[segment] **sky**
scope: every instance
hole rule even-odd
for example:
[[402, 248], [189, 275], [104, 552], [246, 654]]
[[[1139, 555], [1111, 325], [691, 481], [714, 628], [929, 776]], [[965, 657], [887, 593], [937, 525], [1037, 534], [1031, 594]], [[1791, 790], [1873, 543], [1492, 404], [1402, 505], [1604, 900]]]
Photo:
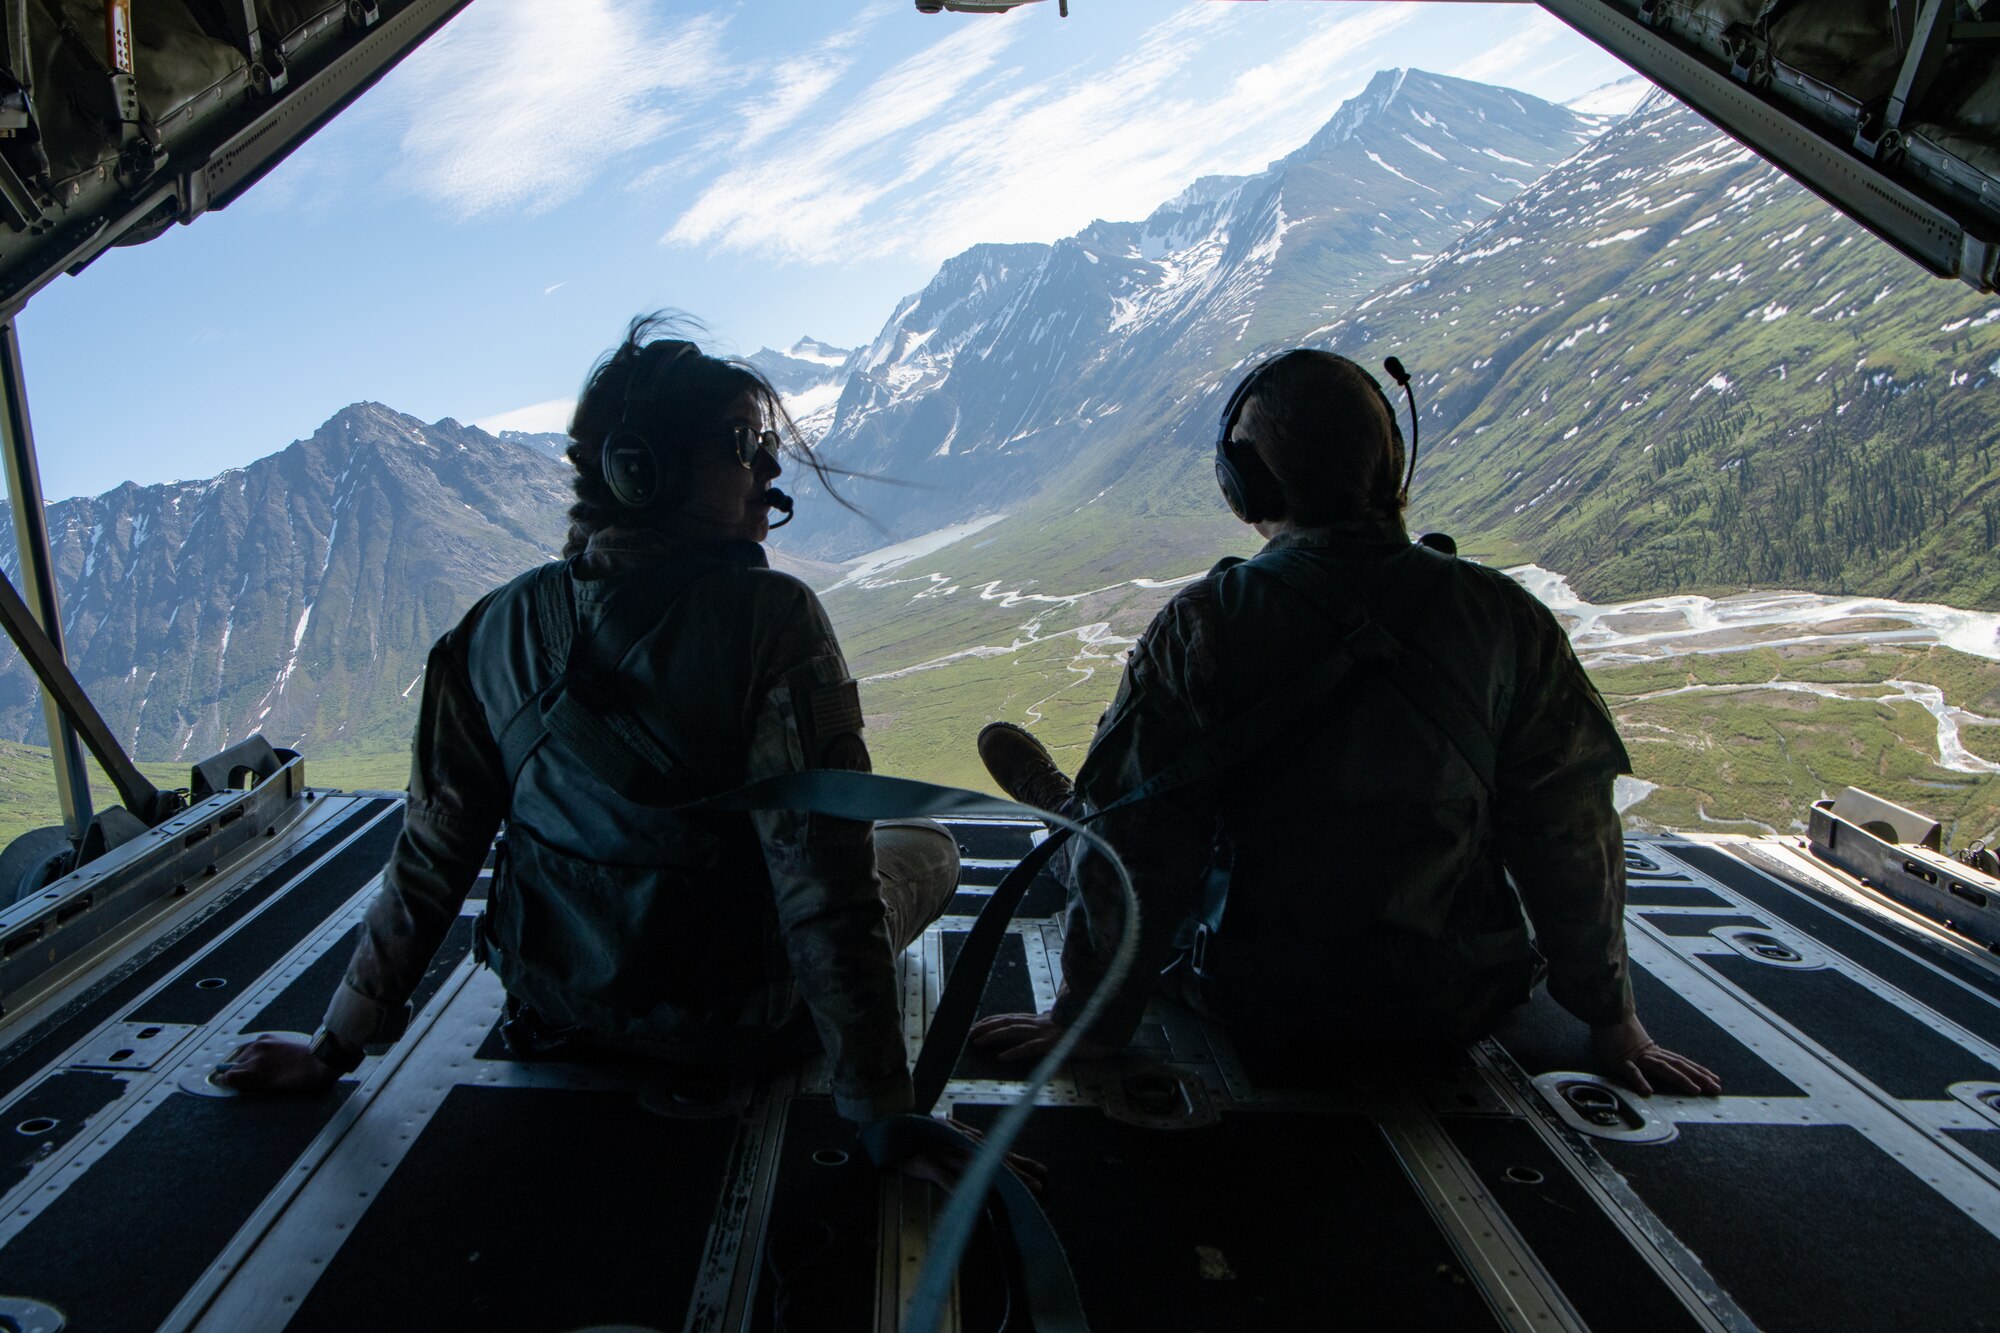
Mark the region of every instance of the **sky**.
[[844, 347], [872, 341], [901, 296], [921, 290], [941, 261], [977, 242], [1054, 241], [1098, 219], [1140, 219], [1200, 175], [1252, 173], [1301, 144], [1380, 68], [1415, 66], [1565, 101], [1631, 72], [1532, 4], [1361, 3], [1350, 0], [1073, 0], [1066, 20], [1045, 0], [1004, 15], [917, 14], [909, 0], [478, 0], [237, 203], [142, 246], [116, 250], [40, 293], [18, 320], [46, 498], [102, 493], [121, 482], [203, 478], [281, 449], [353, 401], [374, 400], [429, 421], [448, 416], [494, 428], [557, 429], [588, 368], [636, 313], [670, 306], [700, 318], [715, 351], [742, 355], [809, 336]]

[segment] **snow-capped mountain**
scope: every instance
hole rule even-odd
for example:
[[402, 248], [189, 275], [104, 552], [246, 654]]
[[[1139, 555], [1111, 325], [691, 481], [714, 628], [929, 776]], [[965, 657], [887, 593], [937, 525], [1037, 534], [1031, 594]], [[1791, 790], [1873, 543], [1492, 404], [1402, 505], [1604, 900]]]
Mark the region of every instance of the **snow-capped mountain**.
[[[557, 553], [566, 535], [572, 471], [559, 453], [567, 437], [509, 432], [506, 440], [449, 419], [428, 424], [375, 403], [343, 408], [308, 438], [216, 478], [141, 487], [128, 482], [100, 496], [63, 500], [47, 508], [69, 662], [127, 751], [149, 760], [200, 759], [257, 730], [277, 744], [385, 753], [405, 748], [421, 697], [421, 675], [431, 645], [480, 595]], [[0, 658], [0, 738], [40, 742], [44, 733], [36, 682], [9, 644]], [[773, 564], [823, 586], [838, 574], [774, 552]], [[17, 558], [7, 542], [0, 565], [14, 578]]]
[[[565, 529], [568, 471], [537, 447], [507, 442], [449, 419], [426, 424], [375, 403], [345, 408], [306, 440], [214, 479], [142, 487], [127, 483], [103, 495], [60, 501], [47, 509], [70, 663], [124, 746], [149, 759], [200, 758], [257, 729], [279, 744], [366, 742], [379, 751], [394, 750], [414, 719], [427, 648], [478, 595], [556, 552]], [[0, 736], [39, 739], [42, 723], [33, 677], [11, 652], [0, 672]], [[12, 576], [16, 559], [10, 545], [0, 561]]]
[[1580, 115], [1616, 120], [1631, 113], [1657, 87], [1641, 74], [1632, 74], [1599, 86], [1562, 104]]
[[[1382, 71], [1303, 146], [1254, 176], [1202, 178], [1141, 222], [1098, 222], [1055, 244], [978, 245], [946, 262], [926, 289], [900, 302], [876, 339], [850, 361], [823, 449], [844, 466], [916, 484], [911, 489], [859, 488], [858, 497], [891, 531], [907, 535], [1015, 503], [1083, 453], [1158, 427], [1157, 411], [1205, 391], [1240, 358], [1339, 312], [1397, 271], [1419, 266], [1588, 140], [1596, 122], [1520, 93], [1416, 71]], [[880, 543], [880, 535], [832, 505], [805, 506], [787, 544], [831, 559]]]
[[1655, 93], [1606, 134], [1401, 282], [1384, 287], [1306, 339], [1364, 358], [1394, 351], [1416, 375], [1425, 438], [1412, 500], [1418, 519], [1565, 571], [1585, 594], [1602, 599], [1696, 586], [1866, 587], [1896, 597], [1986, 606], [2000, 599], [2000, 450], [2000, 302], [1929, 276], [1665, 93]]
[[[842, 555], [883, 541], [792, 474], [802, 511], [772, 556], [823, 589], [858, 671], [897, 673], [926, 656], [955, 660], [966, 644], [1074, 644], [1061, 680], [1090, 679], [1181, 579], [1252, 538], [1221, 509], [1208, 456], [1218, 395], [1248, 359], [1278, 345], [1329, 345], [1369, 363], [1394, 352], [1416, 373], [1424, 436], [1412, 517], [1495, 559], [1542, 561], [1600, 601], [1694, 584], [1856, 588], [1959, 605], [2000, 605], [1999, 301], [1933, 281], [1662, 93], [1612, 125], [1505, 90], [1393, 71], [1378, 78], [1304, 146], [1253, 177], [1201, 179], [1139, 223], [1099, 222], [1052, 245], [980, 245], [953, 258], [859, 350], [802, 342], [753, 357], [839, 463], [915, 482], [921, 490], [842, 485], [901, 536], [1008, 512], [959, 546], [877, 580], [799, 565], [796, 552]], [[360, 403], [276, 454], [208, 481], [118, 489], [49, 507], [71, 661], [121, 740], [147, 759], [199, 758], [258, 728], [278, 743], [389, 752], [406, 744], [428, 646], [477, 596], [556, 550], [570, 497], [562, 436], [487, 432]], [[0, 737], [40, 739], [34, 682], [11, 653], [0, 669]]]
[[832, 422], [832, 410], [838, 400], [852, 352], [806, 337], [781, 352], [765, 348], [745, 359], [758, 368], [779, 392], [791, 417], [809, 439], [818, 439]]

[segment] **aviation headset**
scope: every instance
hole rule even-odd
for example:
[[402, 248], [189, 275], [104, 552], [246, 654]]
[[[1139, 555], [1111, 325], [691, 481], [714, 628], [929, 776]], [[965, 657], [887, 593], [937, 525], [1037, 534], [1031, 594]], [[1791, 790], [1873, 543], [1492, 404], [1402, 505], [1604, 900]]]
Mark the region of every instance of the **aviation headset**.
[[[1281, 483], [1252, 446], [1239, 447], [1230, 437], [1232, 427], [1245, 402], [1272, 368], [1294, 356], [1330, 356], [1354, 366], [1382, 402], [1394, 430], [1395, 410], [1378, 382], [1362, 367], [1336, 354], [1309, 349], [1293, 349], [1263, 361], [1237, 385], [1224, 408], [1215, 446], [1215, 469], [1217, 482], [1230, 509], [1242, 521], [1250, 523], [1282, 517], [1286, 508]], [[1397, 357], [1388, 357], [1383, 367], [1403, 389], [1409, 400], [1412, 430], [1407, 471], [1400, 494], [1406, 501], [1416, 461], [1417, 419], [1410, 378]]]
[[[656, 405], [662, 400], [666, 373], [689, 358], [701, 359], [703, 355], [694, 343], [678, 339], [661, 339], [639, 348], [627, 379], [620, 422], [607, 435], [600, 450], [603, 479], [615, 500], [623, 507], [636, 510], [653, 509], [668, 492], [685, 494], [691, 460], [687, 449], [661, 449], [635, 419], [635, 408]], [[793, 516], [793, 500], [775, 487], [768, 487], [765, 497], [785, 516], [770, 526], [779, 528]]]

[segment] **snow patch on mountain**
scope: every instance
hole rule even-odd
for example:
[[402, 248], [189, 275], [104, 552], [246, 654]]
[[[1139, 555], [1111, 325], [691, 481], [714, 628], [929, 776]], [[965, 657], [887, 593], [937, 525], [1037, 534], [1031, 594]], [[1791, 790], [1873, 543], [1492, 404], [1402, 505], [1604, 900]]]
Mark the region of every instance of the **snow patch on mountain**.
[[1648, 94], [1656, 90], [1654, 85], [1642, 75], [1634, 74], [1602, 85], [1562, 104], [1568, 109], [1580, 115], [1618, 118], [1629, 114], [1635, 110]]
[[[920, 484], [866, 495], [870, 513], [896, 535], [935, 530], [983, 512], [1010, 510], [1083, 460], [1143, 444], [1143, 435], [1165, 427], [1157, 412], [1213, 395], [1224, 373], [1214, 351], [1233, 345], [1247, 355], [1287, 341], [1366, 295], [1400, 266], [1427, 265], [1542, 171], [1570, 157], [1593, 122], [1526, 95], [1420, 71], [1382, 70], [1305, 144], [1252, 176], [1200, 178], [1138, 222], [1098, 221], [1053, 244], [979, 244], [945, 262], [924, 290], [900, 301], [875, 338], [849, 361], [820, 447], [843, 466]], [[828, 560], [879, 544], [860, 520], [830, 506], [803, 504], [790, 543]], [[811, 499], [816, 483], [800, 478], [801, 501]]]

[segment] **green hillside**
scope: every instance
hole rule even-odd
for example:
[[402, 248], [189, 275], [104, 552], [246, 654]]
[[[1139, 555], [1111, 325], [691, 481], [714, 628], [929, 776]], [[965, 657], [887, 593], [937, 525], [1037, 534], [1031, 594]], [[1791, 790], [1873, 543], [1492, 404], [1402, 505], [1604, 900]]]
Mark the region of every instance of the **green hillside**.
[[1419, 369], [1427, 444], [1415, 490], [1414, 517], [1565, 573], [1583, 594], [1601, 602], [1669, 591], [1788, 587], [2000, 608], [2000, 392], [2000, 301], [1930, 277], [1684, 109], [1662, 102], [1640, 112], [1475, 231], [1412, 281], [1380, 294], [1312, 339], [1368, 359], [1392, 352]]
[[[1369, 361], [1393, 352], [1418, 371], [1426, 440], [1410, 523], [1454, 532], [1466, 553], [1500, 566], [1538, 561], [1599, 603], [1681, 591], [1793, 588], [1999, 608], [2000, 302], [1930, 278], [1676, 105], [1658, 103], [1553, 173], [1410, 280], [1372, 296], [1334, 325], [1277, 339], [1334, 346]], [[1116, 686], [1119, 653], [1182, 579], [1259, 542], [1224, 512], [1211, 480], [1207, 394], [1128, 403], [1115, 428], [1086, 440], [1038, 498], [969, 540], [827, 599], [863, 685], [879, 768], [985, 787], [970, 740], [993, 717], [1029, 724], [1073, 764]], [[1940, 816], [1962, 843], [2000, 828], [1996, 778], [1941, 768], [1936, 719], [1914, 700], [1827, 699], [1776, 687], [1804, 682], [1928, 681], [1978, 718], [2000, 717], [1995, 663], [1946, 650], [1828, 644], [1816, 649], [1687, 656], [1598, 672], [1652, 794], [1629, 813], [1635, 828], [1791, 829], [1813, 800], [1855, 783]], [[1301, 311], [1314, 268], [1279, 263], [1261, 302]], [[1973, 755], [2000, 755], [2000, 726], [1966, 720], [1961, 737]], [[1243, 349], [1231, 346], [1193, 375], [1215, 375]]]
[[[1847, 645], [1836, 648], [1802, 646], [1674, 658], [1654, 664], [1601, 668], [1591, 673], [1618, 720], [1638, 777], [1660, 788], [1626, 813], [1629, 827], [1727, 832], [1803, 832], [1810, 802], [1855, 785], [1939, 818], [1953, 847], [2000, 835], [2000, 774], [1958, 772], [1939, 765], [1938, 724], [1931, 712], [1882, 683], [1902, 680], [1939, 686], [1947, 703], [1989, 718], [2000, 713], [2000, 664], [1942, 647]], [[2000, 754], [2000, 726], [1969, 727], [1964, 738], [1976, 757]], [[1781, 687], [1799, 682], [1835, 686], [1858, 697], [1836, 700]]]
[[[1938, 817], [1955, 847], [2000, 836], [2000, 774], [1959, 772], [1942, 766], [1935, 717], [1882, 682], [1907, 681], [1939, 686], [1947, 703], [1985, 719], [2000, 718], [2000, 664], [1942, 647], [1843, 644], [1676, 656], [1641, 665], [1601, 667], [1590, 672], [1609, 703], [1630, 751], [1637, 778], [1657, 788], [1627, 812], [1626, 825], [1637, 831], [1802, 832], [1809, 804], [1853, 784]], [[1080, 762], [1094, 725], [1117, 687], [1119, 648], [1087, 649], [1071, 638], [1042, 640], [1006, 654], [963, 657], [936, 668], [863, 683], [876, 769], [993, 791], [972, 747], [977, 728], [989, 719], [1006, 719], [1031, 727], [1071, 772]], [[1963, 724], [1960, 737], [1973, 755], [2000, 764], [2000, 722]], [[1799, 683], [1837, 685], [1858, 698], [1828, 698], [1784, 688]]]

